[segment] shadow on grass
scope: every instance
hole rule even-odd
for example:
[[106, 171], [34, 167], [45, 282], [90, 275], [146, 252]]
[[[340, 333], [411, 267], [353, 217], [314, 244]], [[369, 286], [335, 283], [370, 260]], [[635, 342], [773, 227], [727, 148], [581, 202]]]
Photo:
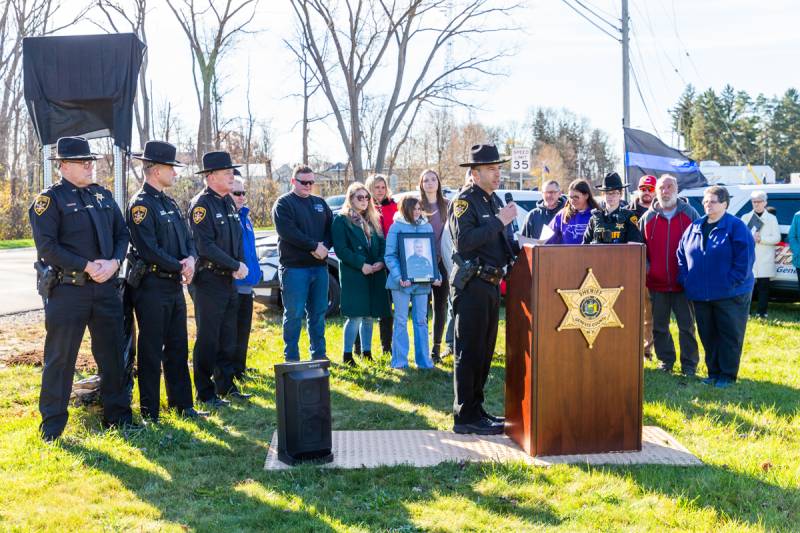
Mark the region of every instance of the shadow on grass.
[[717, 515], [770, 530], [793, 530], [800, 521], [800, 491], [771, 484], [745, 473], [733, 471], [724, 467], [712, 465], [679, 468], [667, 466], [652, 466], [644, 468], [606, 467], [595, 468], [582, 464], [581, 469], [585, 471], [600, 471], [635, 482], [643, 492], [661, 494], [675, 501], [689, 502], [692, 507], [713, 509]]

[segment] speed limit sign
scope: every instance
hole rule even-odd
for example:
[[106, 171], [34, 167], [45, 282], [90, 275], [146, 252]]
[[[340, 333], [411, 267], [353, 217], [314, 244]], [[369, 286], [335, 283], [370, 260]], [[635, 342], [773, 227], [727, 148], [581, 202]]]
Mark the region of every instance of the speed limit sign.
[[511, 166], [511, 172], [522, 173], [528, 173], [531, 168], [530, 155], [531, 151], [530, 148], [525, 147], [523, 148], [512, 148], [511, 153], [512, 157]]

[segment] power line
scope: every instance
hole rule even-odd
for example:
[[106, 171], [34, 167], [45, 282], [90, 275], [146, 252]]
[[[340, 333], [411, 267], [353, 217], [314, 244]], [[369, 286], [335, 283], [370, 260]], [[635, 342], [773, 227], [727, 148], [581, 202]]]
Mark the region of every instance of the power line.
[[620, 15], [616, 13], [612, 13], [592, 3], [587, 0], [582, 1], [587, 4], [593, 8], [593, 9], [602, 13], [614, 20], [620, 20]]
[[634, 83], [636, 87], [638, 93], [643, 106], [645, 110], [651, 125], [659, 138], [660, 137], [660, 133], [653, 120], [648, 107], [644, 98], [635, 69], [632, 63], [630, 65], [630, 69], [633, 75]]
[[598, 24], [582, 12], [576, 7], [566, 0], [562, 0], [563, 3], [569, 7], [579, 15], [590, 23], [598, 29], [616, 41], [621, 42], [620, 38], [614, 35]]
[[610, 22], [589, 7], [580, 0], [573, 0], [578, 4], [590, 13], [600, 20], [604, 22], [614, 30], [620, 32], [623, 30]]

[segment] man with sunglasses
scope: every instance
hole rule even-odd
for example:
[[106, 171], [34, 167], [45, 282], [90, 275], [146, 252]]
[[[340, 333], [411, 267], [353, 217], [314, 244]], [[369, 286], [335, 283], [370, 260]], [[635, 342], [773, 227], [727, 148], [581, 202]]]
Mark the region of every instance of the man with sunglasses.
[[234, 281], [238, 295], [237, 324], [237, 346], [234, 361], [234, 378], [240, 380], [245, 378], [247, 353], [252, 322], [253, 304], [253, 287], [260, 281], [262, 274], [259, 264], [256, 249], [254, 228], [249, 216], [250, 209], [247, 205], [247, 194], [245, 188], [245, 183], [238, 169], [234, 169], [235, 176], [231, 195], [238, 213], [242, 231], [242, 244], [244, 256], [244, 262], [249, 270], [246, 277]]
[[87, 326], [92, 337], [92, 352], [100, 374], [104, 426], [133, 427], [129, 395], [125, 383], [123, 350], [123, 309], [118, 289], [117, 272], [126, 252], [129, 239], [124, 219], [109, 190], [93, 182], [93, 163], [99, 158], [91, 152], [88, 141], [82, 137], [64, 137], [57, 141], [57, 155], [50, 159], [57, 161], [62, 179], [38, 195], [29, 209], [29, 218], [40, 264], [47, 272], [42, 276], [54, 282], [45, 290], [40, 289], [45, 299], [45, 324], [44, 361], [39, 406], [42, 419], [39, 432], [45, 441], [53, 441], [62, 435], [68, 420], [68, 403], [71, 393], [77, 355]]
[[291, 191], [279, 197], [272, 208], [272, 216], [278, 236], [279, 273], [284, 309], [283, 320], [284, 356], [286, 361], [300, 361], [298, 344], [304, 315], [306, 316], [312, 359], [326, 359], [325, 330], [324, 318], [328, 305], [328, 274], [326, 258], [332, 245], [331, 227], [333, 215], [324, 199], [312, 194], [315, 177], [314, 171], [306, 165], [298, 165], [293, 170]]

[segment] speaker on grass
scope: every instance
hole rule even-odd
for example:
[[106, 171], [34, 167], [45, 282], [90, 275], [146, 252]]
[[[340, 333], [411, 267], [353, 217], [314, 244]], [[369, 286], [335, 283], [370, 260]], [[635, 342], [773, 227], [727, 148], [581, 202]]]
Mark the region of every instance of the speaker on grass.
[[278, 428], [278, 459], [290, 466], [303, 461], [331, 462], [333, 460], [329, 376], [329, 360], [313, 360], [310, 361], [275, 364], [277, 424]]

